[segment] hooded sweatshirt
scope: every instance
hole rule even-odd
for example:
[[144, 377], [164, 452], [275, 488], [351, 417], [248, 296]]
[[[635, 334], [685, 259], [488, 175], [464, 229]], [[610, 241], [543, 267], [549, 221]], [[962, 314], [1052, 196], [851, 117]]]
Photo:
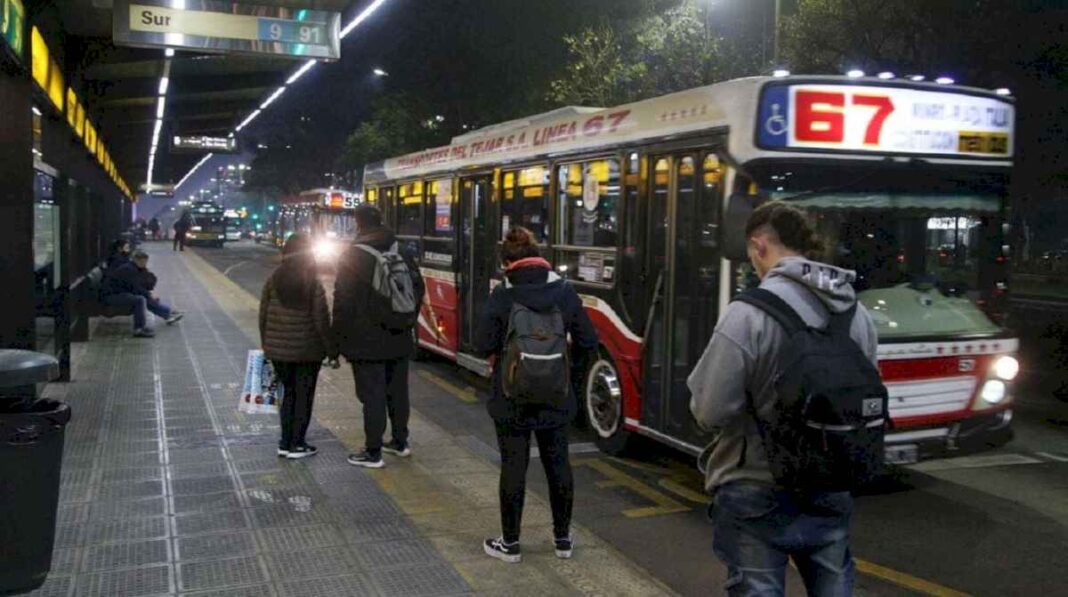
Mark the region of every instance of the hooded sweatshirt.
[[[756, 413], [762, 418], [771, 416], [775, 396], [774, 381], [778, 374], [779, 353], [786, 341], [785, 331], [771, 316], [755, 306], [736, 301], [730, 304], [715, 329], [709, 345], [688, 379], [688, 386], [691, 392], [691, 411], [701, 429], [716, 434], [711, 445], [701, 454], [699, 464], [706, 477], [705, 488], [711, 493], [724, 484], [740, 480], [770, 485], [774, 484], [756, 422], [748, 410], [746, 396], [750, 393]], [[781, 298], [810, 326], [823, 328], [828, 324], [831, 313], [841, 313], [857, 305], [850, 332], [852, 338], [872, 362], [876, 363], [877, 337], [873, 321], [864, 306], [858, 303], [852, 284], [856, 277], [855, 272], [798, 257], [788, 257], [781, 260], [764, 278], [760, 286]]]
[[[571, 341], [572, 386], [578, 381], [590, 354], [599, 346], [596, 332], [574, 288], [551, 270], [548, 262], [539, 257], [517, 261], [506, 271], [506, 282], [497, 286], [491, 294], [480, 319], [475, 344], [476, 351], [482, 356], [499, 356], [504, 348], [512, 306], [514, 301], [536, 312], [547, 312], [558, 306]], [[520, 429], [540, 429], [557, 427], [568, 424], [576, 415], [577, 405], [573, 395], [562, 408], [544, 407], [519, 407], [503, 395], [499, 357], [495, 363], [493, 373], [493, 394], [486, 407], [496, 423]]]

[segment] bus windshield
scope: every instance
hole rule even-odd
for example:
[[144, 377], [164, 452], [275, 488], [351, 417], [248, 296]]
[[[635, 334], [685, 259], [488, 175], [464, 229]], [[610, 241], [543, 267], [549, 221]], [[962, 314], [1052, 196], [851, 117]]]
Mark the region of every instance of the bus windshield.
[[320, 223], [321, 233], [330, 238], [353, 239], [356, 237], [356, 231], [355, 216], [350, 212], [343, 213], [329, 212], [325, 212], [321, 214]]
[[986, 177], [947, 179], [930, 172], [897, 173], [888, 177], [875, 172], [849, 176], [838, 174], [823, 176], [811, 171], [800, 177], [788, 169], [767, 177], [770, 197], [786, 200], [810, 213], [826, 248], [822, 260], [857, 272], [856, 288], [860, 301], [869, 309], [875, 321], [880, 338], [906, 340], [921, 337], [993, 336], [1001, 330], [980, 308], [1004, 289], [1002, 226], [1004, 206], [1004, 180]]

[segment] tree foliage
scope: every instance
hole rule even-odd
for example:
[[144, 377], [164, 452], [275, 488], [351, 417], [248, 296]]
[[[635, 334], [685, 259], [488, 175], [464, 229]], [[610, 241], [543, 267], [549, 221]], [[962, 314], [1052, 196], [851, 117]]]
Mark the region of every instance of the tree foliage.
[[570, 58], [561, 75], [550, 83], [549, 99], [554, 103], [609, 106], [709, 84], [734, 76], [753, 74], [760, 70], [759, 60], [738, 54], [731, 45], [711, 31], [703, 13], [694, 0], [682, 0], [663, 10], [650, 10], [648, 14], [640, 13], [630, 20], [588, 28], [577, 34], [564, 36]]
[[359, 170], [364, 165], [390, 157], [447, 143], [450, 136], [448, 130], [439, 119], [440, 114], [436, 114], [427, 103], [402, 92], [397, 92], [380, 97], [374, 102], [371, 117], [359, 125], [348, 138], [339, 164], [341, 169], [347, 171]]

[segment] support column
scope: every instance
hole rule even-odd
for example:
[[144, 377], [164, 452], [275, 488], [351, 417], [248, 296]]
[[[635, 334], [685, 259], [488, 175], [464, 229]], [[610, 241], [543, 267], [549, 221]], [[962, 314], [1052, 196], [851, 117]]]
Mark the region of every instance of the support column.
[[35, 321], [33, 242], [34, 214], [31, 106], [32, 90], [28, 75], [4, 63], [0, 56], [0, 104], [3, 108], [3, 114], [0, 118], [0, 288], [4, 288], [3, 315], [0, 319], [0, 348], [13, 348], [34, 349], [36, 344]]

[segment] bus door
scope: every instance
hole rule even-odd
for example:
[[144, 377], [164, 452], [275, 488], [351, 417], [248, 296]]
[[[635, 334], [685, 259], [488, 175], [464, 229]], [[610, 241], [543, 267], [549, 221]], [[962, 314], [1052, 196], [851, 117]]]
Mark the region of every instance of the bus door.
[[644, 360], [645, 382], [642, 419], [643, 424], [694, 445], [702, 445], [702, 433], [697, 429], [689, 409], [690, 395], [686, 381], [703, 352], [716, 323], [718, 311], [718, 280], [720, 259], [717, 245], [719, 216], [722, 199], [720, 186], [721, 172], [719, 161], [714, 153], [696, 151], [652, 157], [651, 167], [646, 266], [649, 280], [655, 281], [653, 300], [648, 316]]
[[491, 176], [488, 174], [462, 179], [459, 202], [462, 231], [460, 235], [458, 287], [460, 291], [461, 312], [460, 317], [462, 349], [471, 350], [478, 324], [478, 316], [482, 311], [490, 292], [489, 283], [491, 274], [490, 263], [492, 248], [490, 219], [487, 214], [490, 204]]

